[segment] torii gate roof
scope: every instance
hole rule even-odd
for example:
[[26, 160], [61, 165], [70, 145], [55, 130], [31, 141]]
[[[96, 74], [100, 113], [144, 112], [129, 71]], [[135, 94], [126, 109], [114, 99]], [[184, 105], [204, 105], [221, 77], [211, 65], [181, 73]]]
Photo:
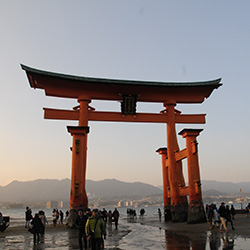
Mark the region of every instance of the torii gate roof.
[[26, 71], [27, 76], [31, 87], [35, 89], [36, 88], [44, 89], [46, 95], [50, 96], [68, 98], [73, 98], [77, 99], [79, 96], [84, 95], [88, 96], [92, 99], [101, 100], [114, 100], [119, 101], [123, 99], [122, 94], [133, 94], [137, 95], [137, 101], [146, 102], [164, 102], [169, 99], [174, 100], [178, 103], [202, 103], [204, 99], [209, 97], [213, 90], [219, 88], [221, 85], [221, 78], [209, 81], [195, 82], [159, 82], [147, 81], [125, 80], [98, 78], [76, 76], [45, 71], [32, 68], [21, 64], [21, 68]]

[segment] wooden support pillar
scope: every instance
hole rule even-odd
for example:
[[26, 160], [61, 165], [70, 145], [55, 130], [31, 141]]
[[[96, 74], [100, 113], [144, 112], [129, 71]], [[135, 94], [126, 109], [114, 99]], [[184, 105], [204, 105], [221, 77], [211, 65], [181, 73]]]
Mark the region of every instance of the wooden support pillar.
[[77, 210], [82, 209], [88, 209], [88, 199], [86, 189], [86, 175], [87, 153], [87, 136], [89, 132], [88, 121], [88, 105], [91, 100], [85, 96], [81, 96], [77, 99], [80, 104], [79, 115], [79, 126], [68, 126], [68, 132], [72, 134], [73, 139], [72, 152], [72, 171], [71, 182], [70, 205], [70, 215], [68, 223], [69, 227], [74, 227], [77, 214]]
[[199, 166], [198, 155], [198, 144], [196, 138], [200, 133], [203, 129], [183, 129], [179, 134], [184, 138], [186, 138], [187, 157], [188, 173], [189, 195], [188, 219], [188, 223], [201, 223], [206, 221], [206, 218], [202, 199], [202, 195], [201, 186]]
[[171, 213], [173, 222], [180, 222], [187, 221], [187, 207], [188, 209], [187, 200], [187, 196], [181, 196], [179, 192], [180, 187], [185, 187], [185, 182], [182, 170], [182, 162], [180, 161], [176, 162], [175, 152], [180, 150], [179, 149], [176, 133], [175, 124], [175, 108], [176, 102], [173, 100], [169, 100], [164, 103], [165, 108], [166, 106], [167, 120], [167, 138], [168, 160], [169, 180], [170, 184], [171, 202]]
[[169, 176], [168, 171], [168, 167], [166, 162], [167, 160], [167, 148], [160, 148], [155, 152], [158, 152], [162, 157], [162, 166], [163, 184], [163, 192], [164, 210], [164, 215], [165, 221], [170, 221], [171, 219], [171, 206], [170, 191]]

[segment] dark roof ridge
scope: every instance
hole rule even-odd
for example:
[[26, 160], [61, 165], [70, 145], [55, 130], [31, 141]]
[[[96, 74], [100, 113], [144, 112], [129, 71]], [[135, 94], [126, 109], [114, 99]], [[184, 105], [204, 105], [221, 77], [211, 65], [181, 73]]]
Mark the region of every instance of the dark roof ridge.
[[76, 81], [81, 81], [97, 83], [101, 84], [104, 83], [112, 84], [133, 85], [138, 85], [159, 86], [169, 86], [173, 87], [196, 86], [216, 86], [218, 87], [222, 85], [220, 82], [221, 78], [206, 81], [190, 82], [173, 82], [151, 81], [131, 80], [111, 79], [105, 78], [89, 77], [77, 76], [65, 74], [50, 72], [37, 69], [26, 66], [27, 65], [20, 64], [22, 69], [26, 71], [26, 73], [30, 73], [47, 76], [65, 79], [68, 79]]

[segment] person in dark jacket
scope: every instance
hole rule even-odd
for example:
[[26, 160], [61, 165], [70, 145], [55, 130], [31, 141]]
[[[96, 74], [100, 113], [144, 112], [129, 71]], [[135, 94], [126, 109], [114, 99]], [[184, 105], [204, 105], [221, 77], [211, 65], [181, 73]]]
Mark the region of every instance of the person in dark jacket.
[[228, 230], [226, 226], [226, 220], [225, 222], [226, 215], [226, 211], [225, 204], [226, 203], [222, 202], [220, 208], [219, 206], [219, 210], [218, 212], [220, 216], [221, 221], [220, 230], [221, 231], [223, 231], [222, 227], [224, 227], [225, 231], [228, 232]]
[[25, 217], [25, 228], [29, 228], [30, 220], [32, 220], [33, 219], [32, 212], [31, 208], [27, 207], [26, 206]]
[[87, 248], [87, 239], [85, 231], [85, 226], [88, 219], [88, 216], [85, 214], [84, 214], [82, 210], [79, 210], [78, 213], [76, 220], [76, 225], [78, 229], [78, 238], [80, 250], [81, 250], [83, 249], [82, 238], [84, 242], [84, 246], [86, 250]]
[[119, 213], [117, 209], [116, 207], [115, 210], [113, 212], [113, 216], [115, 224], [115, 228], [117, 231], [118, 227]]
[[232, 219], [230, 209], [228, 204], [226, 207], [225, 214], [226, 212], [225, 220], [226, 218], [226, 225], [227, 227], [227, 223], [230, 222], [231, 224], [232, 230], [235, 230], [235, 228], [234, 228]]
[[33, 234], [33, 240], [34, 244], [39, 243], [40, 241], [39, 235], [41, 232], [43, 225], [41, 219], [39, 217], [38, 213], [36, 213], [35, 216], [31, 222], [32, 227], [32, 231], [31, 231]]
[[236, 215], [236, 211], [233, 204], [232, 206], [231, 204], [231, 210], [232, 220], [236, 219], [233, 217]]

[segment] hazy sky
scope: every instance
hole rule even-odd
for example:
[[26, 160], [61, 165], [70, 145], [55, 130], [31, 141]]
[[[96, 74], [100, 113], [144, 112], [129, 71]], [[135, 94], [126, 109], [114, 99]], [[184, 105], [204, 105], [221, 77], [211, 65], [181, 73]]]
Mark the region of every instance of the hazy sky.
[[[177, 133], [184, 128], [203, 128], [204, 130], [198, 138], [201, 179], [235, 182], [249, 181], [250, 177], [249, 129], [250, 119], [250, 15], [250, 1], [221, 0], [201, 1], [186, 0], [158, 1], [137, 0], [111, 1], [65, 1], [61, 0], [27, 1], [2, 0], [0, 4], [0, 22], [1, 28], [0, 51], [0, 112], [1, 116], [0, 131], [0, 164], [1, 168], [0, 185], [5, 185], [14, 180], [26, 181], [40, 178], [61, 179], [71, 177], [71, 150], [72, 139], [65, 126], [77, 125], [77, 122], [69, 121], [44, 120], [42, 107], [71, 109], [78, 104], [75, 100], [46, 97], [43, 90], [35, 90], [30, 87], [25, 73], [20, 67], [20, 63], [38, 69], [67, 74], [83, 76], [121, 79], [163, 81], [205, 81], [222, 77], [223, 86], [217, 90], [202, 104], [176, 106], [183, 113], [206, 113], [207, 124], [203, 125], [182, 124], [177, 126]], [[87, 178], [94, 180], [109, 178], [132, 182], [138, 181], [162, 186], [161, 158], [155, 151], [160, 147], [166, 146], [166, 125], [160, 124], [107, 123], [90, 122], [90, 132], [88, 140]], [[90, 104], [98, 110], [120, 110], [120, 104], [116, 102], [100, 102], [94, 101]], [[138, 112], [160, 112], [163, 108], [162, 104], [144, 104], [138, 103]], [[185, 147], [184, 139], [178, 136], [181, 149]]]

